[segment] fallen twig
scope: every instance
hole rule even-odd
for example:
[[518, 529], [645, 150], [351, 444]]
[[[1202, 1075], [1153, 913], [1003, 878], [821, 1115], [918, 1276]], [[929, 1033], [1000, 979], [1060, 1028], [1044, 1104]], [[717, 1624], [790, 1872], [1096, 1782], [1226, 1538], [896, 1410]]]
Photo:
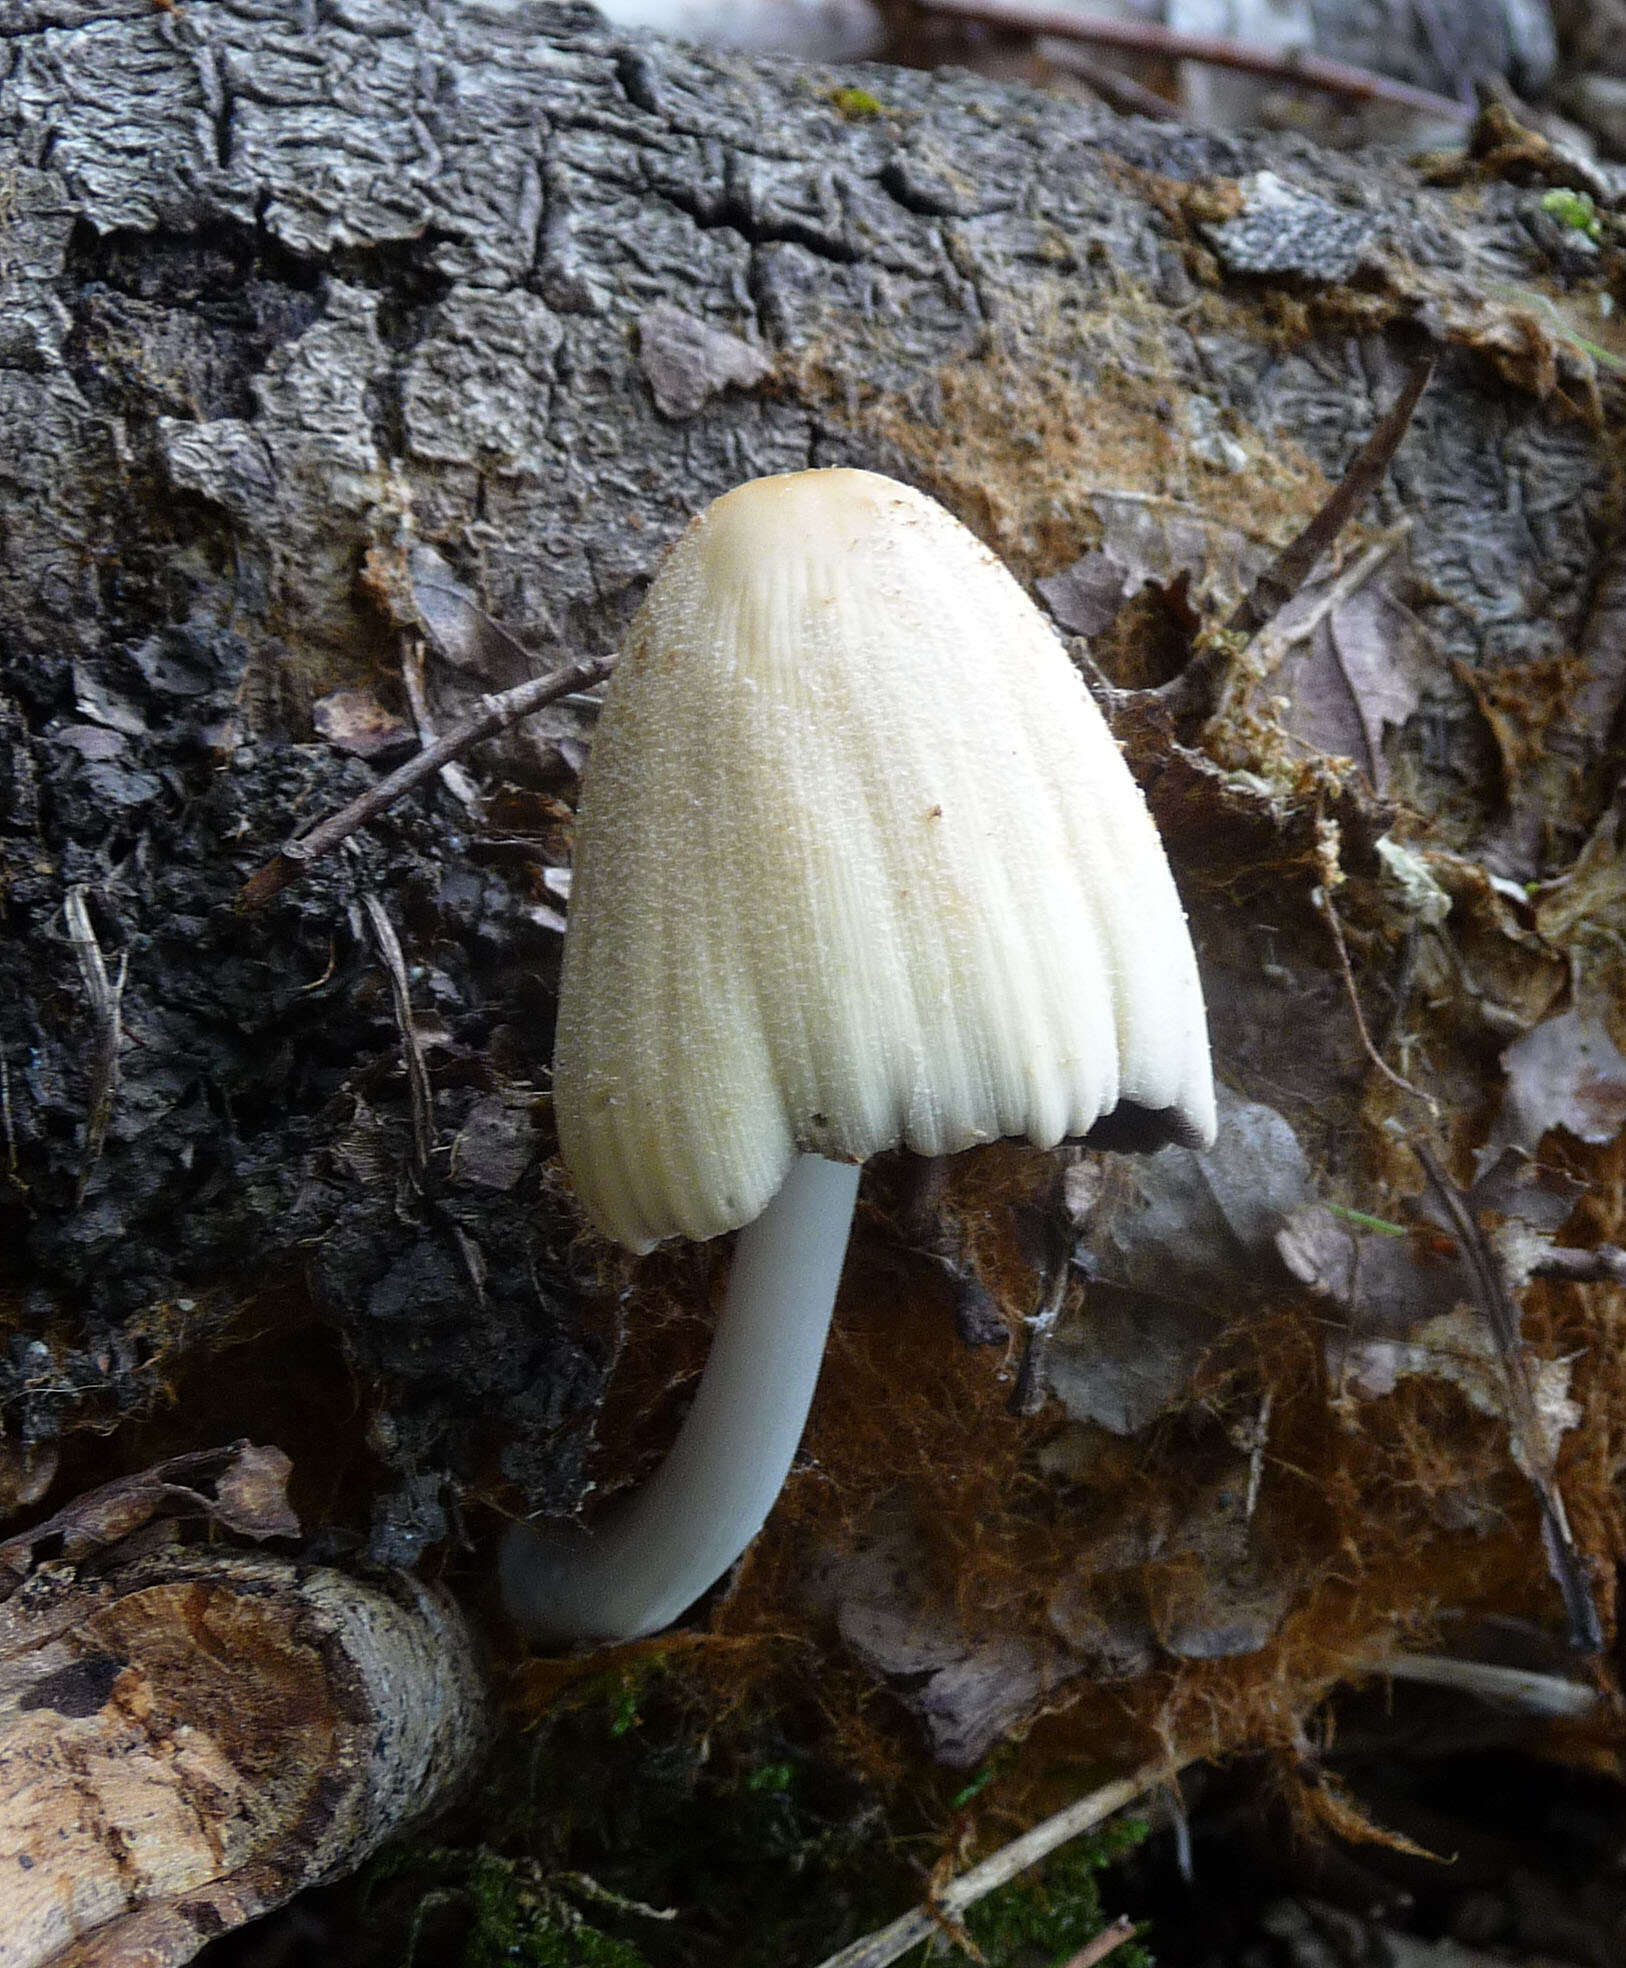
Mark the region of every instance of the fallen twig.
[[1054, 1335], [1066, 1303], [1068, 1285], [1073, 1274], [1073, 1241], [1065, 1199], [1066, 1170], [1075, 1158], [1070, 1154], [1052, 1157], [1053, 1181], [1050, 1202], [1044, 1213], [1047, 1248], [1040, 1263], [1044, 1283], [1037, 1309], [1023, 1320], [1027, 1336], [1007, 1411], [1023, 1418], [1038, 1414], [1047, 1396], [1047, 1370]]
[[19, 1158], [12, 1107], [9, 1066], [3, 1051], [0, 1051], [0, 1116], [5, 1138], [7, 1175], [13, 1186], [22, 1187], [19, 1176]]
[[1373, 1663], [1377, 1671], [1393, 1679], [1463, 1692], [1496, 1707], [1546, 1718], [1575, 1718], [1591, 1712], [1603, 1698], [1597, 1688], [1566, 1677], [1472, 1660], [1398, 1652]]
[[1370, 582], [1410, 532], [1413, 522], [1409, 514], [1376, 538], [1349, 566], [1345, 567], [1298, 617], [1283, 626], [1279, 613], [1261, 628], [1254, 639], [1259, 650], [1267, 653], [1267, 661], [1279, 662], [1288, 650], [1312, 639], [1318, 629]]
[[1560, 1278], [1572, 1282], [1600, 1282], [1626, 1284], [1626, 1249], [1611, 1245], [1600, 1245], [1590, 1248], [1552, 1246], [1536, 1258], [1530, 1266], [1530, 1275]]
[[422, 1044], [413, 1018], [404, 958], [399, 939], [384, 907], [376, 896], [368, 892], [361, 899], [389, 980], [394, 1011], [401, 1039], [410, 1095], [416, 1172], [421, 1183], [427, 1172], [434, 1139], [431, 1089]]
[[1244, 72], [1333, 94], [1349, 100], [1377, 102], [1467, 124], [1477, 115], [1474, 107], [1377, 73], [1301, 50], [1273, 50], [1229, 39], [1184, 33], [1150, 21], [1083, 16], [1018, 0], [918, 0], [926, 13], [979, 21], [1021, 33], [1079, 41], [1167, 59], [1183, 59]]
[[1603, 1637], [1587, 1565], [1575, 1545], [1536, 1400], [1535, 1390], [1520, 1330], [1520, 1314], [1495, 1255], [1470, 1206], [1426, 1143], [1414, 1139], [1410, 1144], [1448, 1228], [1453, 1233], [1476, 1281], [1481, 1308], [1502, 1361], [1515, 1459], [1533, 1486], [1541, 1509], [1543, 1541], [1568, 1617], [1570, 1645], [1579, 1653], [1596, 1654], [1602, 1651]]
[[1413, 365], [1402, 388], [1318, 511], [1258, 578], [1225, 624], [1228, 633], [1249, 640], [1282, 612], [1303, 585], [1319, 559], [1375, 489], [1399, 447], [1432, 374], [1435, 358], [1428, 354]]
[[1103, 61], [1098, 61], [1072, 45], [1046, 37], [1040, 40], [1037, 51], [1046, 63], [1080, 80], [1120, 115], [1135, 115], [1164, 122], [1178, 119], [1179, 111], [1175, 104]]
[[[1433, 371], [1432, 355], [1415, 362], [1403, 387], [1319, 509], [1252, 585], [1222, 627], [1202, 635], [1190, 660], [1171, 681], [1150, 689], [1127, 691], [1112, 685], [1099, 671], [1082, 640], [1073, 642], [1073, 653], [1094, 695], [1109, 718], [1153, 708], [1178, 722], [1215, 716], [1249, 644], [1263, 642], [1323, 556], [1373, 492], [1399, 447]], [[1384, 533], [1332, 586], [1303, 624], [1294, 624], [1281, 639], [1284, 648], [1307, 634], [1370, 578], [1403, 536], [1405, 523]]]
[[1361, 1046], [1370, 1064], [1397, 1089], [1422, 1102], [1436, 1115], [1438, 1104], [1385, 1061], [1374, 1043], [1364, 1014], [1341, 920], [1327, 883], [1312, 888], [1310, 900], [1326, 925], [1333, 942], [1341, 975]]
[[1063, 1310], [1070, 1273], [1066, 1258], [1054, 1266], [1037, 1310], [1025, 1319], [1026, 1341], [1014, 1387], [1008, 1403], [1008, 1411], [1015, 1416], [1030, 1417], [1038, 1413], [1046, 1400], [1046, 1371], [1055, 1331]]
[[311, 864], [473, 746], [560, 698], [592, 687], [609, 676], [617, 658], [609, 656], [578, 663], [483, 698], [477, 711], [304, 836], [287, 843], [245, 883], [238, 897], [238, 908], [251, 911], [264, 906], [304, 874]]
[[1121, 1916], [1062, 1964], [1062, 1968], [1094, 1968], [1136, 1935], [1136, 1924], [1126, 1916]]
[[77, 885], [68, 889], [64, 902], [65, 921], [94, 1022], [94, 1033], [87, 1069], [89, 1095], [84, 1159], [79, 1182], [79, 1194], [82, 1199], [92, 1169], [103, 1151], [117, 1093], [122, 1035], [121, 1002], [127, 974], [127, 953], [121, 954], [116, 981], [110, 980], [88, 911], [85, 887]]
[[1047, 1819], [947, 1885], [929, 1904], [918, 1908], [823, 1960], [817, 1968], [885, 1968], [915, 1945], [940, 1931], [943, 1925], [1063, 1845], [1106, 1820], [1176, 1773], [1166, 1761], [1145, 1764], [1127, 1777], [1089, 1794]]
[[[433, 744], [439, 736], [429, 710], [424, 675], [424, 643], [418, 635], [408, 632], [402, 635], [401, 660], [402, 679], [421, 745], [426, 747]], [[440, 768], [441, 780], [474, 819], [479, 819], [481, 808], [479, 793], [469, 774], [457, 762], [449, 762]]]

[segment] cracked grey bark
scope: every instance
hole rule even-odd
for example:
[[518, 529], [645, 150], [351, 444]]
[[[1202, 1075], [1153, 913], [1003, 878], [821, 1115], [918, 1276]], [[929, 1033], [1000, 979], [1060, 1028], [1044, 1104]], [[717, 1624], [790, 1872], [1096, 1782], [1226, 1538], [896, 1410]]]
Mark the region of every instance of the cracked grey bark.
[[[1535, 222], [1540, 187], [1430, 188], [1399, 160], [1325, 156], [1294, 140], [1207, 138], [949, 74], [829, 74], [613, 39], [586, 9], [366, 0], [294, 10], [211, 0], [5, 0], [0, 7], [0, 809], [6, 940], [0, 951], [0, 1056], [6, 1076], [0, 1294], [12, 1334], [0, 1381], [14, 1454], [151, 1401], [167, 1361], [209, 1347], [269, 1279], [283, 1321], [326, 1320], [371, 1401], [371, 1446], [397, 1475], [372, 1520], [373, 1555], [404, 1562], [446, 1532], [445, 1495], [498, 1464], [531, 1503], [565, 1510], [582, 1494], [583, 1431], [605, 1374], [605, 1282], [581, 1255], [534, 1091], [546, 1083], [558, 916], [536, 900], [565, 851], [545, 802], [569, 792], [591, 713], [537, 726], [483, 761], [536, 823], [478, 832], [440, 795], [412, 803], [256, 921], [231, 914], [236, 887], [290, 833], [364, 784], [370, 769], [312, 741], [311, 700], [343, 684], [390, 691], [400, 648], [374, 574], [406, 543], [430, 545], [545, 665], [611, 648], [667, 542], [718, 492], [750, 475], [839, 462], [901, 473], [948, 502], [1030, 581], [1065, 567], [1098, 536], [1108, 493], [1278, 542], [1306, 517], [1398, 384], [1402, 327], [1441, 346], [1440, 373], [1371, 517], [1415, 516], [1412, 556], [1439, 662], [1406, 736], [1409, 796], [1465, 848], [1507, 829], [1474, 676], [1516, 680], [1580, 642], [1609, 529], [1608, 429], [1577, 411], [1596, 377], [1560, 306], [1566, 278]], [[436, 1022], [438, 1172], [426, 1195], [412, 1185], [399, 1045], [360, 916], [364, 889], [398, 907], [419, 1017]], [[104, 1150], [86, 1164], [86, 1012], [59, 922], [78, 884], [109, 963], [127, 955], [122, 1076]], [[1602, 807], [1595, 779], [1621, 690], [1606, 654], [1567, 801], [1505, 851], [1521, 881], [1571, 860]], [[1264, 170], [1290, 187], [1294, 225], [1226, 229], [1261, 206]], [[437, 665], [428, 683], [439, 712], [492, 681]], [[500, 1166], [467, 1150], [498, 1127]]]

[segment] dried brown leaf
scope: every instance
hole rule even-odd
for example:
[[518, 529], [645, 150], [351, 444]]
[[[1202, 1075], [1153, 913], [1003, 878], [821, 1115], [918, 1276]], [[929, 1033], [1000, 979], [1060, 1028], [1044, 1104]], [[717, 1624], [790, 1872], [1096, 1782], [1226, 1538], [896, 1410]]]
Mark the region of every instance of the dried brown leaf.
[[1038, 589], [1058, 623], [1074, 633], [1095, 637], [1105, 630], [1127, 602], [1149, 587], [1170, 593], [1184, 582], [1201, 611], [1216, 615], [1225, 613], [1271, 560], [1272, 546], [1205, 517], [1199, 510], [1178, 500], [1102, 489], [1089, 497], [1103, 530], [1098, 546], [1060, 574], [1038, 581]]
[[[1282, 717], [1286, 731], [1320, 753], [1354, 759], [1380, 795], [1388, 790], [1391, 775], [1384, 754], [1384, 735], [1403, 726], [1418, 708], [1430, 659], [1426, 631], [1382, 576], [1337, 605], [1306, 640], [1292, 647], [1270, 685], [1287, 700]], [[1278, 625], [1284, 635], [1297, 617], [1309, 613], [1329, 583], [1308, 585]]]
[[1561, 874], [1533, 889], [1531, 897], [1537, 929], [1556, 947], [1562, 947], [1577, 926], [1587, 920], [1618, 922], [1626, 911], [1626, 796], [1618, 796], [1598, 822], [1575, 862]]
[[1578, 1006], [1538, 1024], [1504, 1051], [1501, 1060], [1508, 1077], [1501, 1110], [1494, 1132], [1494, 1141], [1533, 1151], [1550, 1128], [1561, 1127], [1581, 1141], [1598, 1146], [1612, 1141], [1626, 1124], [1626, 1056], [1616, 1047], [1599, 1013]]
[[224, 1448], [181, 1455], [77, 1497], [44, 1523], [0, 1545], [0, 1593], [11, 1589], [31, 1575], [39, 1564], [57, 1559], [82, 1563], [165, 1516], [206, 1518], [251, 1539], [299, 1535], [299, 1521], [287, 1504], [284, 1484], [292, 1465], [281, 1451], [240, 1441]]
[[1397, 1236], [1355, 1225], [1321, 1202], [1294, 1211], [1275, 1241], [1279, 1256], [1296, 1278], [1349, 1314], [1349, 1324], [1331, 1334], [1328, 1343], [1334, 1372], [1357, 1335], [1364, 1341], [1405, 1340], [1430, 1319], [1448, 1315], [1473, 1292], [1472, 1272], [1452, 1246], [1440, 1248], [1430, 1236]]
[[857, 1550], [827, 1559], [809, 1585], [812, 1598], [834, 1621], [848, 1650], [870, 1672], [890, 1682], [898, 1698], [920, 1718], [936, 1760], [956, 1769], [973, 1764], [1009, 1731], [1029, 1717], [1060, 1677], [1028, 1640], [1014, 1633], [973, 1636], [963, 1630], [952, 1606], [933, 1581], [924, 1542], [911, 1521], [896, 1515], [882, 1522]]
[[338, 690], [319, 700], [312, 708], [312, 720], [318, 734], [338, 751], [367, 760], [414, 749], [417, 741], [413, 728], [364, 690]]
[[293, 1465], [286, 1453], [275, 1447], [246, 1444], [237, 1452], [214, 1482], [214, 1515], [225, 1528], [256, 1540], [274, 1536], [298, 1537], [301, 1526], [288, 1501], [287, 1484]]

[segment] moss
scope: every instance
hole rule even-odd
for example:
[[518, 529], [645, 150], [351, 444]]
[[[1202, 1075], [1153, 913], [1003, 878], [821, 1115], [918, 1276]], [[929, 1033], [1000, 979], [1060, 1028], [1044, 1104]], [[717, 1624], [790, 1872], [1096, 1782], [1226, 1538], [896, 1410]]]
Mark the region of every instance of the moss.
[[814, 1752], [816, 1717], [749, 1702], [722, 1717], [692, 1685], [680, 1650], [675, 1657], [645, 1654], [559, 1688], [534, 1729], [511, 1732], [480, 1795], [434, 1845], [407, 1842], [382, 1855], [369, 1871], [367, 1952], [355, 1968], [493, 1968], [500, 1961], [542, 1968], [770, 1968], [819, 1957], [912, 1902], [918, 1882], [899, 1857], [873, 1788], [833, 1771]]
[[[395, 1848], [376, 1863], [365, 1888], [369, 1894], [393, 1878], [407, 1881], [418, 1894], [405, 1944], [402, 1968], [415, 1968], [420, 1961], [454, 1959], [460, 1968], [498, 1968], [498, 1964], [524, 1963], [527, 1968], [648, 1968], [645, 1958], [635, 1947], [592, 1926], [570, 1896], [570, 1888], [589, 1899], [600, 1896], [590, 1880], [552, 1881], [531, 1861], [507, 1857], [486, 1847], [425, 1849], [408, 1846]], [[426, 1939], [447, 1916], [460, 1916], [461, 1933], [450, 1958]]]
[[878, 119], [888, 113], [885, 105], [869, 91], [853, 86], [843, 86], [830, 91], [830, 100], [845, 119], [856, 122]]
[[[971, 1939], [990, 1968], [1038, 1968], [1038, 1963], [1062, 1962], [1096, 1936], [1113, 1918], [1102, 1905], [1101, 1875], [1146, 1838], [1146, 1822], [1131, 1818], [1115, 1821], [1055, 1853], [1036, 1874], [1021, 1877], [967, 1912], [966, 1926]], [[1111, 1958], [1115, 1968], [1150, 1968], [1151, 1958], [1136, 1940], [1117, 1948]], [[924, 1952], [911, 1959], [925, 1960]]]
[[1588, 193], [1555, 186], [1543, 194], [1541, 208], [1568, 229], [1581, 232], [1594, 241], [1601, 239], [1602, 227], [1594, 200]]

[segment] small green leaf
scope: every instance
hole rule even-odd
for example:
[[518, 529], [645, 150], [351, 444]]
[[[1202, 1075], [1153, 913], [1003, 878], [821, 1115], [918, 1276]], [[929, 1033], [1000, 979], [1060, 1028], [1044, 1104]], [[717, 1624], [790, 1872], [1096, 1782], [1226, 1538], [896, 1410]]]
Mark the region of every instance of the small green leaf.
[[609, 1732], [612, 1738], [620, 1739], [637, 1726], [639, 1718], [636, 1686], [629, 1680], [620, 1687], [613, 1700]]
[[1409, 1234], [1406, 1227], [1374, 1215], [1335, 1203], [1330, 1203], [1326, 1206], [1337, 1216], [1357, 1226], [1382, 1234], [1394, 1237], [1404, 1237]]
[[751, 1773], [746, 1783], [747, 1790], [756, 1794], [782, 1794], [790, 1790], [795, 1774], [793, 1766], [787, 1762], [766, 1763]]
[[997, 1772], [995, 1763], [987, 1763], [976, 1771], [966, 1785], [951, 1796], [950, 1803], [954, 1809], [962, 1808], [982, 1792], [994, 1778]]
[[1579, 231], [1595, 241], [1601, 238], [1602, 227], [1593, 198], [1587, 192], [1555, 187], [1544, 194], [1541, 200], [1541, 208], [1568, 229]]

